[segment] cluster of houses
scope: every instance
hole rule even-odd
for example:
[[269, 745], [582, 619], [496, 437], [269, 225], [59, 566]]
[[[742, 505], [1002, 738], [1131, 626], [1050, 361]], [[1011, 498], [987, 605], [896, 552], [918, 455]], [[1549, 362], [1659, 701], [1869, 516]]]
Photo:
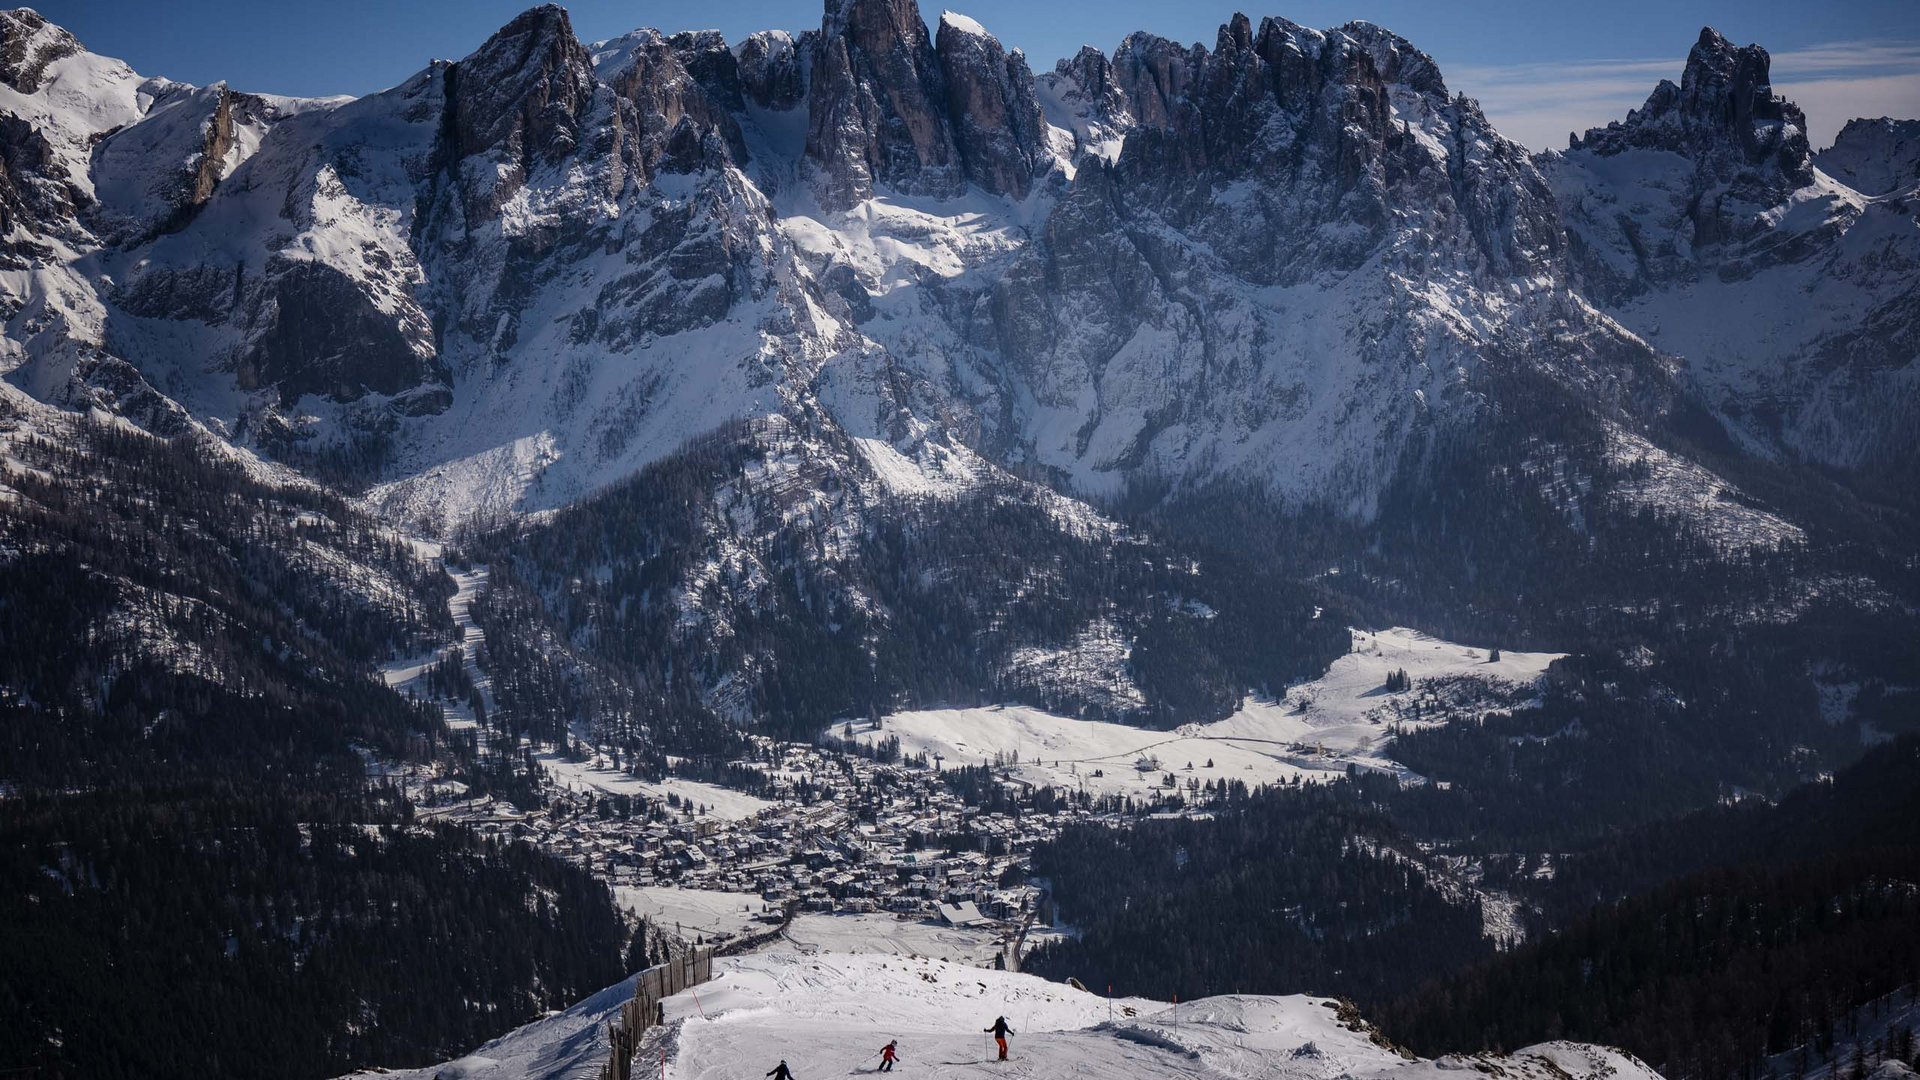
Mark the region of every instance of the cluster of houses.
[[[931, 769], [885, 763], [808, 744], [759, 741], [755, 759], [739, 761], [768, 777], [767, 806], [748, 816], [728, 819], [689, 802], [673, 808], [656, 799], [608, 800], [604, 791], [551, 788], [547, 807], [529, 812], [494, 798], [468, 799], [462, 785], [419, 777], [416, 798], [423, 816], [459, 822], [498, 838], [524, 840], [588, 868], [615, 886], [669, 886], [757, 894], [771, 922], [790, 906], [809, 913], [885, 913], [976, 929], [1019, 930], [1038, 909], [1042, 891], [1024, 881], [1030, 851], [1068, 823], [1091, 816], [1081, 807], [992, 811], [968, 805]], [[609, 813], [610, 801], [625, 809]]]

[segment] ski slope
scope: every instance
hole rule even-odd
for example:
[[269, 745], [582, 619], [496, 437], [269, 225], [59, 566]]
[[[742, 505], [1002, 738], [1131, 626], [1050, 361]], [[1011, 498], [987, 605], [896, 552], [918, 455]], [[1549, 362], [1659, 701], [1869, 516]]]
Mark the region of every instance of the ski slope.
[[[488, 583], [489, 567], [481, 566], [462, 569], [449, 566], [445, 570], [455, 583], [457, 592], [448, 600], [449, 611], [460, 635], [459, 644], [463, 651], [466, 676], [482, 696], [485, 707], [493, 708], [491, 679], [479, 665], [477, 659], [485, 647], [485, 634], [472, 617], [471, 604]], [[441, 658], [442, 652], [437, 650], [431, 654], [396, 660], [382, 669], [384, 684], [396, 690], [419, 689], [422, 678]], [[470, 701], [438, 699], [446, 727], [454, 731], [477, 730], [479, 726]], [[440, 558], [443, 553], [439, 545], [425, 541], [414, 541], [416, 550], [429, 557]]]
[[[1504, 1056], [1419, 1060], [1377, 1042], [1364, 1022], [1343, 1018], [1330, 999], [1239, 995], [1207, 998], [1177, 1006], [1138, 998], [1109, 999], [1032, 976], [912, 957], [776, 952], [716, 960], [714, 980], [666, 1001], [667, 1026], [648, 1032], [635, 1063], [635, 1075], [677, 1080], [741, 1080], [761, 1076], [784, 1058], [797, 1080], [825, 1080], [874, 1071], [881, 1045], [899, 1039], [899, 1074], [918, 1080], [969, 1080], [985, 1075], [1052, 1080], [1330, 1080], [1335, 1077], [1417, 1079], [1474, 1070], [1512, 1080], [1659, 1080], [1650, 1068], [1620, 1052], [1556, 1042]], [[532, 1080], [595, 1075], [606, 1054], [606, 1023], [630, 992], [630, 981], [596, 995], [573, 1009], [524, 1027], [448, 1065], [386, 1075], [419, 1080]], [[984, 1027], [1003, 1014], [1013, 1029], [1011, 1061], [994, 1063]]]
[[[1022, 781], [1106, 795], [1151, 796], [1171, 771], [1178, 781], [1234, 779], [1253, 785], [1323, 780], [1342, 775], [1348, 765], [1412, 776], [1390, 756], [1387, 727], [1395, 719], [1406, 724], [1414, 702], [1422, 703], [1422, 724], [1474, 717], [1528, 693], [1560, 653], [1504, 651], [1496, 662], [1486, 650], [1441, 640], [1404, 627], [1379, 631], [1352, 630], [1352, 648], [1317, 679], [1292, 686], [1277, 700], [1250, 696], [1234, 714], [1218, 722], [1159, 731], [1060, 716], [1024, 706], [921, 710], [886, 715], [879, 728], [856, 732], [855, 739], [872, 744], [894, 735], [906, 754], [925, 754], [947, 768], [1019, 758], [1011, 771]], [[1389, 694], [1383, 687], [1389, 674], [1402, 669], [1414, 683], [1409, 691]], [[1135, 768], [1140, 759], [1157, 760], [1155, 769]], [[1438, 693], [1435, 680], [1446, 680], [1446, 694]]]

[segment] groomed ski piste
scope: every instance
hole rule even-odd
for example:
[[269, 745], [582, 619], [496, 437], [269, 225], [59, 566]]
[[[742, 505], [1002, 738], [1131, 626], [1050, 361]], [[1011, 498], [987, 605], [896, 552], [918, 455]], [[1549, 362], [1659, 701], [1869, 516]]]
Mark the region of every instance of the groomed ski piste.
[[[669, 1080], [755, 1080], [784, 1059], [796, 1080], [833, 1080], [877, 1071], [881, 1046], [897, 1038], [901, 1058], [893, 1074], [906, 1080], [954, 1080], [992, 1075], [1047, 1080], [1316, 1080], [1386, 1078], [1412, 1080], [1473, 1071], [1512, 1080], [1658, 1080], [1658, 1074], [1623, 1052], [1574, 1043], [1551, 1042], [1506, 1055], [1481, 1054], [1425, 1060], [1402, 1054], [1329, 999], [1304, 996], [1221, 995], [1178, 1005], [1136, 998], [1110, 999], [1033, 976], [921, 958], [772, 951], [715, 960], [713, 981], [667, 999], [665, 1026], [649, 1030], [634, 1061], [633, 1077]], [[523, 1027], [459, 1060], [423, 1069], [378, 1075], [416, 1080], [554, 1080], [597, 1077], [607, 1054], [607, 1025], [631, 992], [631, 980], [594, 996], [574, 1008]], [[1003, 1015], [1013, 1030], [1010, 1061], [997, 1063], [986, 1027]]]

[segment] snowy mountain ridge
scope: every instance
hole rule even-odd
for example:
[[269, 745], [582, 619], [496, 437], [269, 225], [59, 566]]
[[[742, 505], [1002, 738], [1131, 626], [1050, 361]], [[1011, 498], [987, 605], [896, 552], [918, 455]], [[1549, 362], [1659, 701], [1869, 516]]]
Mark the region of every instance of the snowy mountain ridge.
[[[1136, 667], [1163, 600], [1139, 594], [1135, 610], [1047, 616], [1053, 568], [1008, 562], [980, 581], [925, 564], [914, 588], [879, 565], [937, 528], [971, 529], [991, 510], [1021, 547], [1113, 559], [1153, 538], [1113, 525], [1123, 503], [1159, 503], [1221, 532], [1220, 498], [1361, 526], [1417, 502], [1440, 474], [1526, 478], [1500, 495], [1591, 550], [1608, 523], [1651, 521], [1722, 560], [1795, 553], [1820, 540], [1811, 512], [1751, 478], [1826, 483], [1809, 465], [1866, 468], [1913, 458], [1916, 222], [1908, 201], [1851, 189], [1812, 164], [1792, 107], [1771, 97], [1765, 52], [1704, 33], [1680, 82], [1564, 154], [1533, 155], [1503, 137], [1412, 43], [1367, 22], [1327, 30], [1234, 15], [1209, 49], [1133, 33], [1110, 55], [1087, 49], [1041, 76], [964, 15], [928, 27], [913, 0], [844, 0], [802, 34], [634, 33], [583, 44], [559, 6], [529, 8], [471, 53], [356, 100], [296, 101], [145, 79], [23, 8], [0, 19], [2, 377], [42, 403], [102, 410], [164, 435], [194, 423], [238, 448], [351, 492], [394, 526], [424, 537], [538, 526], [586, 500], [692, 485], [635, 513], [693, 508], [691, 531], [635, 536], [614, 527], [572, 567], [590, 587], [529, 567], [578, 648], [646, 627], [667, 647], [698, 664], [700, 706], [730, 718], [754, 715], [799, 624], [868, 656], [844, 656], [848, 689], [883, 640], [943, 588], [997, 644], [917, 703], [977, 703], [987, 681], [1112, 719], [1223, 717], [1234, 709], [1216, 685], [1174, 711], [1134, 672], [1097, 685], [1062, 672]], [[1907, 144], [1856, 129], [1834, 166], [1865, 184]], [[1275, 653], [1256, 684], [1313, 676]], [[1181, 648], [1209, 633], [1182, 615]], [[1026, 605], [1019, 627], [988, 604]]]
[[[635, 33], [587, 47], [557, 6], [529, 9], [471, 55], [356, 101], [301, 102], [143, 79], [25, 9], [7, 15], [4, 108], [16, 122], [9, 168], [9, 379], [56, 403], [95, 400], [94, 368], [120, 362], [220, 432], [267, 455], [375, 481], [374, 503], [426, 530], [561, 505], [602, 488], [729, 419], [818, 410], [815, 418], [916, 462], [978, 455], [976, 466], [1030, 470], [1072, 495], [1109, 495], [1141, 482], [1253, 482], [1282, 498], [1369, 517], [1383, 488], [1441, 432], [1506, 405], [1487, 377], [1529, 369], [1639, 435], [1657, 435], [1676, 400], [1696, 391], [1752, 451], [1846, 465], [1912, 454], [1910, 329], [1894, 315], [1912, 291], [1913, 214], [1814, 170], [1791, 108], [1767, 94], [1765, 53], [1703, 34], [1682, 85], [1663, 84], [1643, 110], [1563, 155], [1533, 156], [1502, 138], [1411, 43], [1368, 23], [1326, 31], [1235, 16], [1211, 51], [1136, 33], [1109, 58], [1089, 49], [1039, 78], [972, 19], [950, 13], [930, 36], [912, 0], [835, 3], [815, 32], [758, 34], [732, 47], [714, 34]], [[1834, 301], [1778, 354], [1780, 295], [1817, 270]], [[1700, 183], [1727, 184], [1719, 216], [1622, 217], [1611, 206], [1692, 206]], [[1680, 315], [1706, 291], [1747, 318], [1730, 341]], [[1762, 135], [1720, 136], [1721, 100]], [[1734, 242], [1770, 256], [1719, 257]], [[183, 164], [144, 183], [152, 160]]]

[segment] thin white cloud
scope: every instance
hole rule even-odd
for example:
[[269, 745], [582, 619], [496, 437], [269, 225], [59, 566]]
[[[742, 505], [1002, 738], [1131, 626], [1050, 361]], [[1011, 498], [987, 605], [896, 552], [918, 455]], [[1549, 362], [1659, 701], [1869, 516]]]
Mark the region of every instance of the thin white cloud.
[[[1678, 81], [1685, 67], [1685, 57], [1666, 59], [1602, 59], [1564, 63], [1458, 67], [1447, 73], [1450, 86], [1480, 100], [1489, 118], [1502, 133], [1536, 149], [1564, 147], [1569, 132], [1581, 132], [1625, 117], [1628, 110], [1641, 106], [1660, 78]], [[1826, 43], [1772, 54], [1772, 76], [1775, 92], [1797, 102], [1807, 114], [1810, 139], [1816, 147], [1828, 145], [1848, 118], [1866, 116], [1920, 117], [1920, 41], [1859, 41]]]

